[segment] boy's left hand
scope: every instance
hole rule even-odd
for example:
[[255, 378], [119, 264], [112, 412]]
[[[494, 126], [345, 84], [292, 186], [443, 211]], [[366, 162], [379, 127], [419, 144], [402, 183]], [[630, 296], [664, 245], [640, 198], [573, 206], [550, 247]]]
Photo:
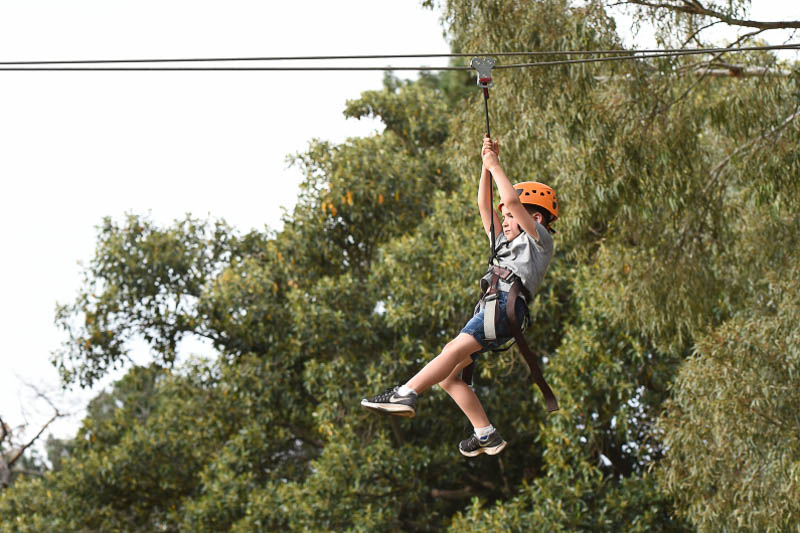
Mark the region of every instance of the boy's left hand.
[[487, 135], [483, 140], [483, 144], [481, 153], [484, 167], [488, 169], [493, 166], [499, 164], [499, 143], [490, 139]]

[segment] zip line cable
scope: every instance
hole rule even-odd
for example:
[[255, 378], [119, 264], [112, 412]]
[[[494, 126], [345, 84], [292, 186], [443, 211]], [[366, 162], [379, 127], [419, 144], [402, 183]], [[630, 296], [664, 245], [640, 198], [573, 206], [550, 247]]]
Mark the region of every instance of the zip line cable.
[[[712, 53], [722, 53], [747, 51], [747, 48], [724, 48], [720, 49], [708, 49], [701, 51], [694, 50], [658, 53], [650, 53], [642, 55], [635, 55], [604, 57], [580, 59], [546, 61], [530, 63], [522, 63], [506, 65], [498, 65], [494, 67], [499, 69], [549, 66], [598, 62], [616, 61], [636, 59], [644, 59], [664, 57], [674, 57]], [[760, 50], [768, 50], [787, 49], [800, 50], [800, 44], [793, 44], [791, 45], [779, 45], [775, 47], [759, 47]]]
[[492, 56], [497, 57], [524, 56], [559, 55], [637, 54], [672, 53], [680, 54], [703, 53], [714, 53], [736, 51], [753, 51], [762, 50], [793, 49], [800, 48], [799, 44], [772, 45], [732, 48], [635, 49], [627, 50], [623, 49], [605, 50], [571, 50], [474, 53], [404, 54], [370, 55], [308, 56], [237, 57], [219, 58], [187, 58], [127, 59], [79, 60], [36, 61], [18, 61], [0, 62], [4, 66], [92, 64], [139, 63], [219, 62], [293, 61], [322, 60], [400, 59], [407, 58], [482, 57]]
[[[45, 66], [49, 65], [98, 65], [128, 63], [166, 63], [260, 61], [288, 61], [399, 58], [444, 57], [463, 57], [481, 55], [457, 53], [451, 54], [373, 55], [349, 56], [313, 56], [277, 57], [161, 59], [45, 61], [21, 62], [0, 62], [0, 70], [17, 71], [33, 70], [40, 71], [396, 71], [434, 71], [471, 70], [471, 66], [435, 66], [405, 67], [401, 66], [329, 67], [314, 66], [306, 67], [263, 67], [245, 66], [205, 67], [173, 66], [164, 67], [154, 66], [131, 66], [127, 67], [101, 66]], [[639, 50], [604, 50], [505, 52], [482, 55], [489, 56], [571, 55], [624, 54], [607, 57], [596, 57], [499, 65], [493, 68], [502, 69], [562, 65], [691, 55], [710, 54], [764, 50], [800, 50], [800, 43], [790, 44], [732, 48], [655, 49]]]
[[458, 70], [471, 70], [465, 66], [429, 67], [425, 66], [419, 67], [401, 67], [385, 66], [383, 67], [0, 67], [0, 71], [60, 71], [64, 72], [69, 71], [83, 72], [90, 71], [208, 71], [435, 71]]

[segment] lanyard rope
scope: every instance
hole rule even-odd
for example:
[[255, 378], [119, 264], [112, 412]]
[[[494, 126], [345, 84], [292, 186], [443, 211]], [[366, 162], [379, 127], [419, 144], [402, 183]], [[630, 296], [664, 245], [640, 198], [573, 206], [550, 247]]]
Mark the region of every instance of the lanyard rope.
[[[489, 88], [493, 86], [493, 81], [491, 75], [491, 70], [495, 65], [495, 60], [490, 57], [476, 57], [471, 60], [470, 66], [478, 71], [477, 85], [482, 88], [484, 99], [485, 116], [486, 126], [486, 135], [491, 138], [488, 104], [489, 96]], [[488, 264], [492, 265], [496, 256], [496, 249], [494, 220], [495, 220], [493, 204], [493, 179], [490, 177], [488, 191], [489, 191], [490, 219], [490, 254]]]

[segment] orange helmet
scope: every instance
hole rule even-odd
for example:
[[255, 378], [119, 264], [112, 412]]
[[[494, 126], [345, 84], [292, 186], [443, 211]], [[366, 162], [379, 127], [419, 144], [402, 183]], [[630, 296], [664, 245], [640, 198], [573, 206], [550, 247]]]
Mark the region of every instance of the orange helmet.
[[[547, 185], [539, 182], [529, 181], [515, 184], [514, 188], [519, 196], [522, 204], [535, 205], [545, 209], [552, 217], [550, 223], [554, 222], [558, 217], [558, 204], [555, 191]], [[503, 203], [500, 203], [497, 209], [502, 210]]]

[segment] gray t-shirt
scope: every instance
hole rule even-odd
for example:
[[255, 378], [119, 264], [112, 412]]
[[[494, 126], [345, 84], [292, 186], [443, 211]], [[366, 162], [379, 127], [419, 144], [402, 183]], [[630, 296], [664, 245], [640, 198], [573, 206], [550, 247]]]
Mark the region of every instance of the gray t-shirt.
[[[509, 242], [501, 230], [496, 239], [496, 247], [497, 253], [494, 264], [510, 270], [520, 277], [523, 285], [533, 297], [541, 284], [554, 252], [553, 238], [545, 227], [536, 222], [539, 236], [538, 242], [531, 236], [524, 231]], [[510, 286], [501, 281], [499, 288], [505, 291], [509, 290]], [[488, 280], [492, 274], [488, 273], [482, 278]]]

